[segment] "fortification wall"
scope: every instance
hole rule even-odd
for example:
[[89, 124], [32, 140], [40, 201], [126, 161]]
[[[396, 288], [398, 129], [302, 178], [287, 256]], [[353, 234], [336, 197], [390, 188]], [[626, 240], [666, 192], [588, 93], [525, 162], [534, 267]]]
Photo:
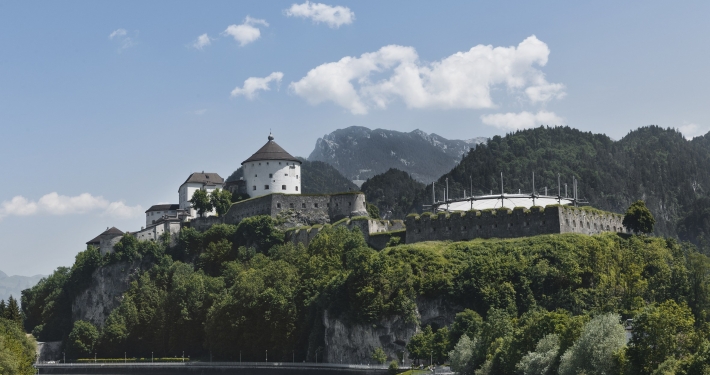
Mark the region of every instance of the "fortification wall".
[[530, 211], [519, 208], [512, 210], [494, 210], [455, 212], [448, 215], [442, 212], [437, 215], [431, 214], [411, 215], [406, 218], [406, 242], [411, 243], [425, 241], [443, 241], [447, 240], [456, 241], [468, 240], [476, 238], [506, 238], [532, 236], [542, 234], [559, 233], [559, 213], [557, 207], [549, 207], [545, 208], [533, 207]]
[[627, 230], [623, 225], [623, 216], [618, 214], [591, 209], [584, 207], [579, 207], [561, 206], [559, 211], [560, 215], [560, 233], [579, 233], [591, 235], [606, 232], [627, 232]]
[[336, 194], [330, 195], [329, 210], [329, 215], [332, 221], [336, 221], [346, 217], [367, 216], [365, 197], [363, 193], [342, 193], [340, 194]]
[[274, 194], [267, 195], [249, 199], [232, 204], [223, 218], [225, 224], [233, 224], [235, 225], [245, 218], [258, 215], [271, 215], [272, 197], [273, 199]]
[[617, 214], [586, 208], [580, 208], [564, 206], [548, 206], [544, 208], [534, 207], [529, 210], [518, 208], [511, 210], [495, 210], [455, 212], [448, 215], [442, 212], [437, 215], [426, 213], [421, 215], [409, 215], [406, 220], [406, 242], [411, 243], [425, 241], [459, 241], [477, 238], [510, 238], [559, 233], [570, 233], [597, 234], [608, 231], [621, 232], [626, 231], [622, 224], [623, 217]]

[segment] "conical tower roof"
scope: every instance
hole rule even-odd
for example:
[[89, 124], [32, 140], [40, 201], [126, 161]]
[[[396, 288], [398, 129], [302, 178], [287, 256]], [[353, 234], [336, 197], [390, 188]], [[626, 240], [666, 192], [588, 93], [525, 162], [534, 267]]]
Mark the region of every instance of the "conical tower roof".
[[275, 142], [274, 141], [274, 137], [270, 134], [269, 134], [267, 143], [262, 147], [255, 153], [250, 157], [241, 163], [242, 165], [248, 162], [270, 160], [280, 160], [291, 161], [301, 163], [301, 161], [291, 155]]

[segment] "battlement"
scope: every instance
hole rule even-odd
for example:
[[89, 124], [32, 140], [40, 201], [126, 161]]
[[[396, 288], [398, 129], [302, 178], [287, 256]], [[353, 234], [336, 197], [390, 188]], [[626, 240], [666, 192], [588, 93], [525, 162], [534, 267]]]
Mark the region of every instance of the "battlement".
[[568, 206], [553, 205], [545, 207], [532, 207], [529, 211], [523, 208], [457, 212], [449, 214], [442, 212], [437, 214], [427, 213], [420, 215], [412, 214], [405, 219], [407, 243], [426, 241], [459, 241], [477, 238], [509, 238], [531, 236], [544, 234], [569, 233], [598, 234], [607, 231], [626, 232], [622, 224], [623, 217], [620, 215], [584, 207], [580, 208]]

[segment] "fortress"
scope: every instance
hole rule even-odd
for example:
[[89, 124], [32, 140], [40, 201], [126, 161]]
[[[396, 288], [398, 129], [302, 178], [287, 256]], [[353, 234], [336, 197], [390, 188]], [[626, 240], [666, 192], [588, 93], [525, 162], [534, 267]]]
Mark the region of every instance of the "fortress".
[[[457, 241], [479, 238], [507, 238], [560, 233], [596, 234], [609, 231], [626, 232], [620, 215], [585, 207], [577, 207], [576, 181], [574, 187], [574, 199], [558, 196], [515, 194], [506, 196], [501, 187], [501, 194], [452, 200], [446, 199], [431, 206], [436, 213], [410, 214], [405, 221], [369, 219], [364, 194], [360, 192], [346, 192], [335, 194], [301, 194], [301, 161], [291, 155], [274, 142], [274, 137], [269, 134], [267, 143], [250, 157], [241, 163], [244, 177], [227, 183], [216, 173], [194, 172], [178, 189], [179, 200], [178, 204], [161, 204], [150, 207], [146, 212], [146, 226], [135, 232], [124, 232], [114, 227], [105, 231], [86, 244], [100, 248], [102, 254], [110, 253], [123, 235], [131, 235], [142, 241], [158, 241], [164, 234], [169, 233], [171, 243], [175, 244], [181, 228], [189, 226], [203, 232], [215, 224], [237, 224], [246, 218], [259, 215], [267, 215], [278, 220], [286, 231], [286, 240], [307, 245], [327, 224], [346, 226], [350, 229], [359, 228], [369, 245], [382, 250], [394, 238], [398, 238], [397, 243], [450, 240]], [[208, 192], [222, 189], [250, 198], [233, 203], [224, 215], [217, 216], [215, 210], [205, 212], [200, 218], [190, 201], [197, 190]]]

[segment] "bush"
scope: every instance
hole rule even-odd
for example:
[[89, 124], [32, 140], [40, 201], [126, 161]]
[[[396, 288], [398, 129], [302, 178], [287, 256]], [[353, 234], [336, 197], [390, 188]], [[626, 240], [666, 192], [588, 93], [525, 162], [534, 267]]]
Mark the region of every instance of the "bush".
[[387, 356], [383, 349], [381, 347], [377, 347], [373, 352], [372, 355], [372, 359], [378, 363], [380, 364], [384, 364], [387, 360]]
[[391, 361], [388, 367], [388, 374], [391, 375], [395, 375], [397, 374], [399, 369], [399, 365], [397, 361], [396, 360], [392, 360], [394, 361]]

